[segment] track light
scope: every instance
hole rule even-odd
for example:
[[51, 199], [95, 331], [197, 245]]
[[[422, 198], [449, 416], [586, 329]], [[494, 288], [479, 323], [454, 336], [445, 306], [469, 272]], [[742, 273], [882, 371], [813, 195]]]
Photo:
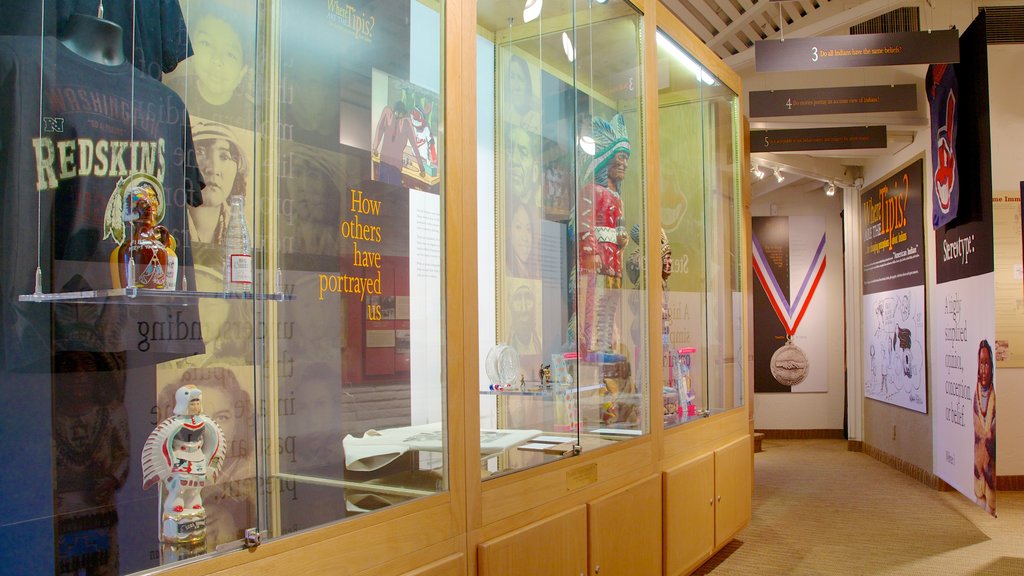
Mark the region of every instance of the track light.
[[824, 191], [827, 196], [831, 197], [835, 195], [836, 191], [836, 185], [832, 182], [826, 182], [824, 186]]
[[758, 180], [762, 180], [765, 174], [764, 173], [760, 166], [755, 164], [751, 168], [751, 172], [754, 177]]
[[777, 182], [780, 184], [785, 180], [785, 176], [783, 175], [782, 174], [780, 169], [775, 167], [774, 172], [774, 176]]

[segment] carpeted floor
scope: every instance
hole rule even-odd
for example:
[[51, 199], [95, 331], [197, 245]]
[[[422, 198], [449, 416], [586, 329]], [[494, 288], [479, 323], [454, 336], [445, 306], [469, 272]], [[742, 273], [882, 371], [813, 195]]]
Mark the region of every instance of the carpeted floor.
[[717, 576], [740, 575], [986, 575], [1024, 575], [1024, 492], [1000, 492], [997, 497], [997, 518], [993, 518], [958, 493], [936, 491], [862, 453], [848, 452], [846, 440], [763, 440], [764, 451], [755, 455], [755, 484], [752, 522], [736, 539], [694, 573]]

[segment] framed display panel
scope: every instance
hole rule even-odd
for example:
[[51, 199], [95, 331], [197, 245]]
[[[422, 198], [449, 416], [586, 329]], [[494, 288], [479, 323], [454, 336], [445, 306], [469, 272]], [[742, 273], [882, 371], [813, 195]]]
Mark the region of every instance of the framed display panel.
[[[0, 315], [5, 325], [0, 381], [14, 402], [3, 409], [9, 419], [31, 416], [26, 438], [3, 440], [19, 474], [4, 476], [3, 488], [24, 495], [0, 510], [4, 555], [24, 573], [130, 573], [251, 547], [283, 535], [366, 514], [448, 490], [444, 360], [444, 196], [442, 13], [439, 3], [408, 0], [357, 5], [289, 0], [185, 0], [162, 3], [104, 0], [96, 10], [32, 0], [10, 10], [0, 38], [0, 69], [5, 77], [0, 128], [6, 230]], [[440, 543], [455, 530], [438, 519], [435, 539], [414, 539], [422, 546]], [[438, 507], [418, 507], [421, 517], [439, 518]], [[380, 559], [358, 558], [353, 565], [371, 566]]]
[[658, 63], [661, 198], [662, 356], [663, 422], [670, 427], [743, 405], [741, 263], [742, 212], [739, 161], [739, 100], [735, 92], [689, 54], [664, 30], [657, 31]]
[[642, 280], [646, 218], [643, 143], [640, 14], [626, 1], [599, 3], [565, 0], [560, 2], [529, 2], [524, 6], [492, 1], [478, 2], [478, 236], [480, 271], [481, 444], [491, 436], [506, 438], [492, 458], [482, 454], [481, 467], [487, 477], [558, 459], [647, 433], [646, 296]]

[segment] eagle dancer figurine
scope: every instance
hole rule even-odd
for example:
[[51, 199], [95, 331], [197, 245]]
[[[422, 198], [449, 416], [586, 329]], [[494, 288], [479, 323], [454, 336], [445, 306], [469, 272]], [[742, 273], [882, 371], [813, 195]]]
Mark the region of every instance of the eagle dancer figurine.
[[148, 437], [142, 452], [143, 490], [162, 482], [166, 489], [162, 510], [162, 541], [173, 544], [202, 542], [206, 536], [206, 512], [202, 502], [201, 491], [207, 482], [214, 483], [225, 459], [226, 445], [223, 433], [215, 421], [203, 414], [201, 390], [193, 385], [184, 385], [176, 391], [173, 415], [162, 421]]

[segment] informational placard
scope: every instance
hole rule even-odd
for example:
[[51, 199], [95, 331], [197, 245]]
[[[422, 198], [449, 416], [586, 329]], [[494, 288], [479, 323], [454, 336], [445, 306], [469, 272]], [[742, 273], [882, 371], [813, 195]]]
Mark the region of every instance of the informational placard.
[[913, 84], [856, 86], [784, 90], [752, 91], [749, 95], [749, 108], [751, 118], [765, 117], [890, 112], [897, 111], [915, 111], [917, 107], [917, 87]]
[[957, 30], [952, 29], [940, 31], [863, 34], [801, 38], [761, 40], [755, 42], [755, 66], [757, 72], [799, 71], [841, 68], [960, 62]]
[[925, 358], [926, 342], [925, 277], [922, 204], [924, 160], [920, 159], [886, 177], [861, 195], [863, 286], [863, 363], [865, 397], [927, 413]]
[[994, 351], [995, 325], [993, 254], [993, 216], [987, 49], [984, 11], [962, 37], [964, 63], [956, 67], [956, 74], [961, 84], [975, 89], [962, 91], [959, 104], [962, 121], [957, 139], [962, 192], [957, 216], [947, 224], [935, 229], [935, 253], [936, 285], [930, 296], [930, 376], [935, 385], [932, 416], [934, 473], [991, 514], [995, 515], [996, 443], [996, 402], [997, 382]]
[[750, 152], [778, 152], [885, 148], [887, 144], [887, 131], [885, 126], [851, 126], [841, 127], [802, 129], [755, 130], [750, 131]]
[[[996, 331], [997, 337], [994, 344], [996, 366], [1000, 368], [1015, 368], [1024, 367], [1024, 295], [1021, 290], [1024, 283], [1024, 267], [1021, 250], [1022, 242], [1021, 195], [1019, 190], [1007, 191], [995, 190], [993, 194], [993, 226], [995, 291]], [[1023, 181], [1020, 189], [1024, 189]]]
[[826, 261], [825, 218], [815, 216], [775, 217], [753, 217], [752, 222], [753, 241], [752, 261], [759, 286], [754, 288], [754, 358], [755, 392], [828, 392], [827, 352], [828, 340], [826, 323], [828, 310], [827, 289], [822, 285]]

